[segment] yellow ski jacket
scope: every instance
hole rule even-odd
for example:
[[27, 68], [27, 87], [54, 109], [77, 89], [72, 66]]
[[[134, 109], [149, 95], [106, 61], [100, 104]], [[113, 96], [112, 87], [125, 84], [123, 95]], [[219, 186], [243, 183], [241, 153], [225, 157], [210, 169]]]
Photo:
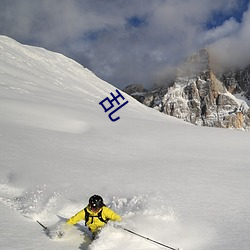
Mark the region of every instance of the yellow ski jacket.
[[[91, 211], [88, 207], [85, 208], [89, 214], [89, 216], [88, 221], [85, 221], [86, 224], [92, 233], [95, 233], [107, 223], [103, 222], [109, 220], [121, 222], [121, 217], [112, 210], [109, 208], [105, 206], [103, 206], [99, 211], [95, 212]], [[85, 220], [85, 210], [83, 209], [73, 216], [67, 221], [67, 225], [68, 224], [74, 225], [75, 224], [81, 220]], [[101, 217], [103, 220], [105, 221], [103, 221], [98, 218], [98, 216], [100, 213], [101, 210]]]

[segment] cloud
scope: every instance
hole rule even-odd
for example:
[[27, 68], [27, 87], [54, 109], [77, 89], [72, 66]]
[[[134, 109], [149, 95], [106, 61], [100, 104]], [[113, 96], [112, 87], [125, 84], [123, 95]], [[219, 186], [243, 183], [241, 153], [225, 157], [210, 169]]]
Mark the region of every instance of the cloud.
[[[44, 47], [48, 49], [60, 52], [78, 61], [102, 78], [121, 88], [131, 83], [142, 83], [146, 86], [151, 86], [154, 82], [164, 80], [169, 71], [184, 58], [199, 49], [212, 44], [215, 52], [219, 53], [223, 47], [235, 47], [239, 42], [244, 48], [248, 48], [243, 39], [249, 39], [248, 13], [246, 12], [241, 23], [232, 14], [241, 7], [238, 0], [199, 0], [182, 0], [178, 1], [172, 0], [127, 0], [104, 0], [51, 0], [37, 1], [29, 0], [15, 1], [1, 0], [0, 5], [0, 33], [10, 36], [19, 41]], [[220, 13], [226, 19], [220, 24], [213, 18]], [[214, 22], [213, 29], [208, 29], [206, 24]]]
[[[229, 33], [220, 39], [215, 40], [214, 42], [210, 44], [210, 50], [213, 54], [215, 58], [218, 63], [223, 65], [226, 67], [244, 67], [250, 64], [250, 55], [249, 57], [250, 45], [249, 41], [250, 39], [250, 9], [243, 14], [242, 22], [237, 24], [239, 26], [235, 29], [234, 29]], [[227, 24], [224, 24], [220, 29], [225, 30]]]
[[228, 20], [224, 21], [224, 23], [220, 26], [216, 26], [218, 27], [208, 30], [204, 31], [204, 32], [200, 39], [200, 43], [203, 44], [210, 44], [214, 42], [218, 41], [233, 34], [237, 33], [240, 27], [240, 25], [233, 17]]

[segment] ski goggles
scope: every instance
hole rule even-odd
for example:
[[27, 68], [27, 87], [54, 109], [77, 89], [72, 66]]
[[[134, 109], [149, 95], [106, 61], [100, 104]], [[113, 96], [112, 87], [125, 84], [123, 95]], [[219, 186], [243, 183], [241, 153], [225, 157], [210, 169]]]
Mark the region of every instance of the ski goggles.
[[101, 208], [96, 206], [90, 205], [89, 207], [91, 211], [96, 212], [100, 210]]

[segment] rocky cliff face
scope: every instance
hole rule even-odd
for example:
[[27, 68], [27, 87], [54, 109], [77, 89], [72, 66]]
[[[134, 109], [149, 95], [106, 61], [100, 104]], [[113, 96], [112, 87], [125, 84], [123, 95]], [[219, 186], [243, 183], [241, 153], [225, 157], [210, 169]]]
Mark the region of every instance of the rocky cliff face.
[[223, 82], [225, 85], [228, 91], [233, 94], [240, 94], [246, 98], [246, 99], [250, 100], [250, 66], [247, 67], [243, 69], [229, 70], [223, 73], [218, 73], [217, 75], [219, 80]]
[[250, 67], [243, 70], [233, 71], [216, 74], [211, 70], [210, 63], [209, 54], [207, 50], [202, 50], [190, 57], [178, 68], [176, 80], [170, 87], [168, 86], [155, 87], [148, 91], [139, 85], [132, 85], [127, 87], [124, 91], [130, 94], [139, 101], [150, 107], [154, 108], [166, 114], [179, 118], [197, 125], [228, 128], [247, 129], [250, 127], [250, 110], [246, 102], [237, 98], [233, 94], [241, 94], [246, 97], [250, 97], [249, 84], [250, 86]]

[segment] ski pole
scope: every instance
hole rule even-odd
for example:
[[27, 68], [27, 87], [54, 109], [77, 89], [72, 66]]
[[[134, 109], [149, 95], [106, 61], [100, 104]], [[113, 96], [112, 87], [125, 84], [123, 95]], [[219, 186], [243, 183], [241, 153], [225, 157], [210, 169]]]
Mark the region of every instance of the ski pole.
[[178, 248], [174, 248], [166, 245], [157, 241], [156, 241], [144, 236], [130, 230], [125, 228], [121, 228], [124, 230], [130, 233], [145, 239], [152, 242], [167, 248], [173, 250], [181, 250]]
[[42, 223], [37, 220], [37, 223], [43, 227], [45, 229], [43, 230], [48, 230], [48, 228], [42, 224]]

